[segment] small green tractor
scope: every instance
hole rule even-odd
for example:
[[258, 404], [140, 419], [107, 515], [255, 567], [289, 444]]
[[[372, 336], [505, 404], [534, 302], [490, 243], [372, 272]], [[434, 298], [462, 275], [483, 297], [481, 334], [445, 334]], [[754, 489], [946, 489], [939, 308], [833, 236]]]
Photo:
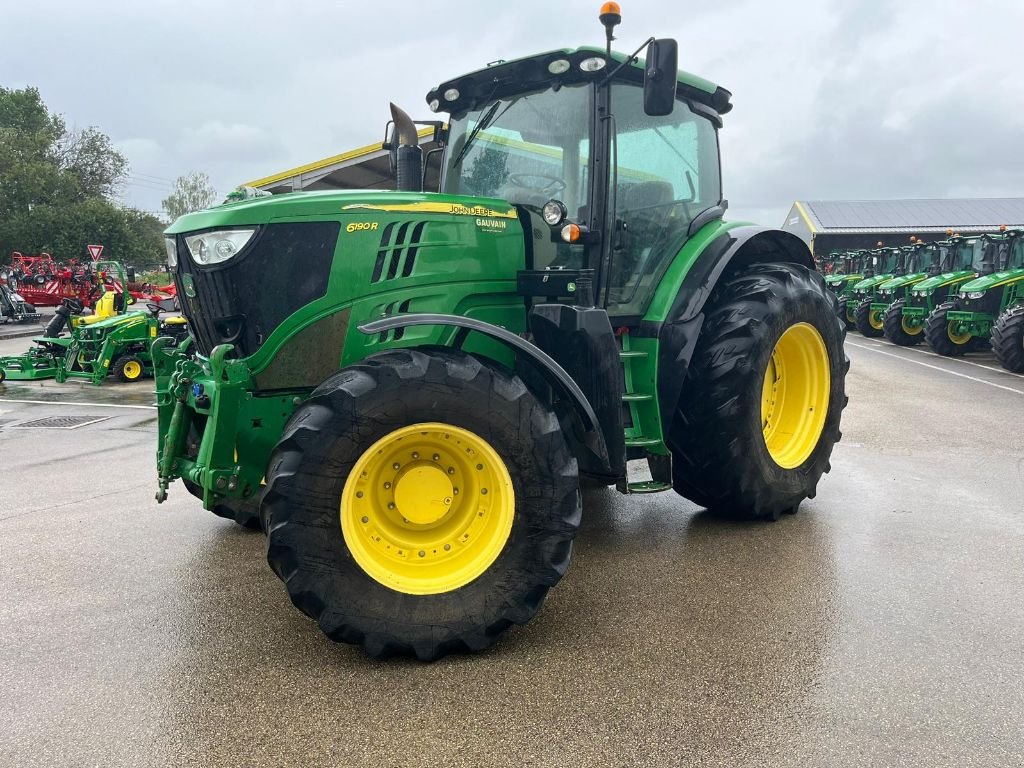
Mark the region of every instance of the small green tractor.
[[676, 41], [651, 39], [629, 56], [610, 52], [619, 9], [611, 2], [601, 9], [608, 47], [563, 49], [503, 62], [443, 82], [425, 97], [432, 112], [449, 112], [449, 122], [425, 121], [443, 148], [440, 192], [423, 192], [424, 161], [414, 121], [394, 105], [386, 142], [396, 168], [397, 190], [299, 192], [239, 201], [182, 217], [166, 230], [168, 258], [195, 344], [185, 351], [162, 338], [153, 343], [159, 419], [158, 502], [179, 477], [205, 508], [267, 531], [267, 558], [295, 604], [333, 640], [359, 645], [374, 657], [403, 652], [424, 660], [490, 646], [508, 627], [529, 621], [568, 567], [581, 515], [581, 478], [628, 493], [675, 491], [718, 516], [772, 521], [814, 495], [839, 435], [848, 366], [836, 304], [803, 241], [783, 231], [724, 221], [717, 133], [731, 105], [728, 91], [676, 68]]
[[856, 330], [866, 337], [879, 337], [883, 335], [885, 306], [878, 299], [877, 293], [880, 285], [897, 276], [906, 255], [899, 247], [879, 247], [867, 251], [868, 265], [864, 272], [865, 277], [852, 285], [850, 292], [851, 296], [847, 301], [847, 314], [852, 313]]
[[[929, 315], [940, 305], [956, 294], [958, 286], [984, 273], [987, 267], [984, 255], [987, 241], [980, 237], [965, 238], [951, 233], [948, 239], [931, 243], [929, 247], [933, 249], [933, 264], [930, 276], [912, 286], [902, 305], [901, 327], [906, 335], [905, 339], [914, 345], [925, 338], [925, 329]], [[898, 344], [897, 335], [893, 334], [889, 339]], [[954, 344], [954, 339], [947, 339], [950, 344]]]
[[855, 305], [851, 306], [850, 301], [854, 297], [853, 286], [864, 279], [866, 268], [870, 258], [866, 250], [845, 252], [837, 257], [837, 265], [833, 272], [825, 277], [827, 287], [837, 296], [840, 318], [844, 323], [846, 329], [852, 331], [855, 327]]
[[959, 355], [990, 342], [994, 352], [1002, 367], [1014, 372], [1024, 372], [1024, 230], [1004, 230], [1000, 234], [984, 236], [983, 265], [978, 277], [961, 283], [954, 298], [937, 306], [929, 316], [926, 325], [926, 337], [933, 350], [944, 355]]
[[[82, 317], [83, 303], [75, 298], [64, 298], [45, 328], [42, 336], [34, 338], [32, 347], [23, 355], [0, 357], [0, 382], [6, 379], [26, 381], [53, 379], [60, 383], [70, 380], [84, 380], [99, 386], [111, 375], [124, 382], [136, 381], [153, 372], [149, 344], [159, 336], [164, 336], [177, 345], [189, 337], [185, 318], [160, 319], [161, 304], [151, 303], [145, 311], [124, 311], [125, 294], [107, 290], [96, 303], [93, 314]], [[100, 263], [109, 270], [121, 268], [117, 263]]]

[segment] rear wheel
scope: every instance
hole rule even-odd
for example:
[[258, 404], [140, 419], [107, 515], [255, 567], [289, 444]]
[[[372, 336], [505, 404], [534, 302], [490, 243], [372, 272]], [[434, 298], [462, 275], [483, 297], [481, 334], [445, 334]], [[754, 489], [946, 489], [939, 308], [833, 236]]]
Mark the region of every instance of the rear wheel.
[[410, 652], [429, 661], [454, 651], [480, 650], [492, 644], [510, 625], [526, 623], [540, 607], [547, 592], [565, 574], [580, 516], [578, 471], [554, 413], [537, 401], [518, 378], [467, 354], [441, 348], [385, 352], [343, 370], [320, 385], [291, 418], [269, 463], [264, 509], [268, 530], [268, 561], [286, 585], [291, 600], [333, 640], [361, 645], [371, 656]]
[[905, 299], [899, 299], [891, 304], [885, 314], [884, 321], [884, 334], [889, 341], [900, 346], [911, 346], [919, 344], [924, 338], [924, 325], [914, 325], [910, 318], [903, 315], [903, 311], [905, 304]]
[[680, 405], [668, 434], [676, 491], [720, 516], [745, 519], [777, 519], [782, 513], [795, 511], [801, 500], [815, 495], [817, 483], [830, 466], [829, 459], [834, 443], [840, 439], [840, 417], [846, 402], [844, 378], [850, 364], [843, 350], [845, 331], [820, 276], [797, 264], [765, 264], [754, 266], [720, 284], [709, 303], [709, 309], [687, 376]]
[[998, 318], [992, 328], [991, 341], [996, 358], [1005, 369], [1017, 373], [1024, 373], [1024, 304], [1004, 311]]
[[948, 313], [957, 309], [957, 302], [950, 301], [939, 304], [929, 315], [924, 326], [925, 338], [933, 351], [944, 356], [960, 356], [977, 347], [977, 343], [972, 341], [973, 337], [970, 333], [961, 331], [955, 322], [949, 320]]
[[855, 325], [857, 330], [864, 336], [869, 338], [882, 336], [884, 328], [884, 320], [883, 313], [879, 310], [871, 309], [872, 299], [868, 298], [860, 302], [857, 306], [855, 312]]

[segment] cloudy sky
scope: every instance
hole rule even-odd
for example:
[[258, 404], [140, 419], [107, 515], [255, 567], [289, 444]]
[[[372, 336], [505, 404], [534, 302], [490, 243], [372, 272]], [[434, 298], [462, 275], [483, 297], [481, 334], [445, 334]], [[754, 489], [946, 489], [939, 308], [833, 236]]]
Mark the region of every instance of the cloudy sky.
[[[417, 117], [429, 116], [423, 97], [431, 85], [499, 58], [508, 59], [553, 48], [602, 43], [597, 0], [520, 0], [514, 3], [458, 3], [444, 4], [393, 0], [377, 3], [312, 0], [227, 2], [184, 0], [0, 1], [0, 84], [7, 87], [38, 86], [47, 104], [75, 127], [100, 126], [131, 161], [131, 176], [121, 195], [126, 203], [156, 212], [174, 177], [193, 170], [207, 171], [221, 195], [241, 183], [380, 139], [392, 99]], [[1020, 54], [1024, 4], [1018, 0], [723, 0], [711, 4], [674, 0], [625, 0], [617, 48], [632, 50], [649, 35], [673, 37], [680, 41], [680, 66], [731, 89], [735, 106], [722, 133], [724, 183], [734, 216], [779, 226], [793, 199], [874, 199], [896, 197], [1014, 196], [1024, 195], [1024, 74]]]

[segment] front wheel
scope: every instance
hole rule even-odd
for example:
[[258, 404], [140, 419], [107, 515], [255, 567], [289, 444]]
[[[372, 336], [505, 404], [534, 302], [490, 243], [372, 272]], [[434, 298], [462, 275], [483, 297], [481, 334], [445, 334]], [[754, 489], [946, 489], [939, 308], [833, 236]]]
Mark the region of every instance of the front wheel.
[[875, 338], [883, 335], [884, 325], [883, 315], [881, 311], [872, 309], [871, 305], [873, 300], [870, 297], [861, 301], [857, 306], [855, 312], [855, 325], [857, 330], [864, 336], [870, 338]]
[[889, 341], [899, 346], [914, 346], [923, 341], [924, 325], [914, 325], [909, 317], [904, 316], [903, 311], [905, 304], [905, 299], [899, 299], [891, 304], [885, 314], [884, 321], [884, 334]]
[[957, 323], [948, 319], [948, 312], [957, 310], [957, 304], [953, 301], [948, 301], [940, 304], [929, 314], [925, 324], [925, 337], [932, 350], [938, 354], [945, 356], [960, 356], [976, 347], [976, 342], [972, 343], [973, 335], [969, 332], [963, 332], [957, 327]]
[[814, 496], [821, 476], [828, 471], [833, 444], [840, 439], [840, 417], [846, 403], [845, 376], [850, 364], [842, 348], [846, 332], [820, 276], [796, 264], [757, 264], [721, 283], [710, 300], [707, 315], [687, 375], [679, 407], [667, 435], [673, 456], [673, 483], [677, 492], [721, 516], [744, 519], [776, 519], [784, 512], [794, 511], [803, 499]]
[[1024, 373], [1024, 304], [1011, 308], [1002, 313], [996, 321], [992, 328], [991, 339], [993, 350], [998, 361], [1006, 369], [1015, 373]]
[[145, 370], [142, 360], [136, 355], [132, 354], [123, 355], [116, 360], [113, 366], [112, 372], [120, 381], [128, 383], [138, 381], [143, 377]]
[[427, 661], [455, 651], [476, 651], [491, 645], [510, 625], [528, 622], [567, 569], [580, 516], [578, 471], [555, 414], [532, 395], [519, 378], [465, 353], [432, 347], [383, 353], [346, 368], [322, 383], [290, 419], [269, 463], [264, 509], [268, 532], [268, 561], [285, 584], [293, 604], [318, 622], [322, 631], [333, 640], [360, 645], [373, 657], [407, 652]]

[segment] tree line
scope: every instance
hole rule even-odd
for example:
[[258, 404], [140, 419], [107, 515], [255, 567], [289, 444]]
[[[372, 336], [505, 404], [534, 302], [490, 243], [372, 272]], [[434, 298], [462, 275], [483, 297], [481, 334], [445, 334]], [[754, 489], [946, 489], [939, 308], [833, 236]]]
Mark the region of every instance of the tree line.
[[13, 250], [28, 254], [47, 252], [59, 261], [86, 257], [86, 244], [104, 244], [104, 256], [143, 268], [163, 263], [165, 256], [162, 233], [168, 222], [179, 215], [211, 205], [216, 197], [206, 175], [195, 173], [179, 178], [171, 195], [162, 202], [168, 219], [119, 204], [114, 197], [128, 174], [128, 160], [114, 148], [108, 136], [95, 127], [71, 131], [60, 115], [50, 112], [36, 88], [10, 89], [0, 87], [0, 264], [8, 263]]

